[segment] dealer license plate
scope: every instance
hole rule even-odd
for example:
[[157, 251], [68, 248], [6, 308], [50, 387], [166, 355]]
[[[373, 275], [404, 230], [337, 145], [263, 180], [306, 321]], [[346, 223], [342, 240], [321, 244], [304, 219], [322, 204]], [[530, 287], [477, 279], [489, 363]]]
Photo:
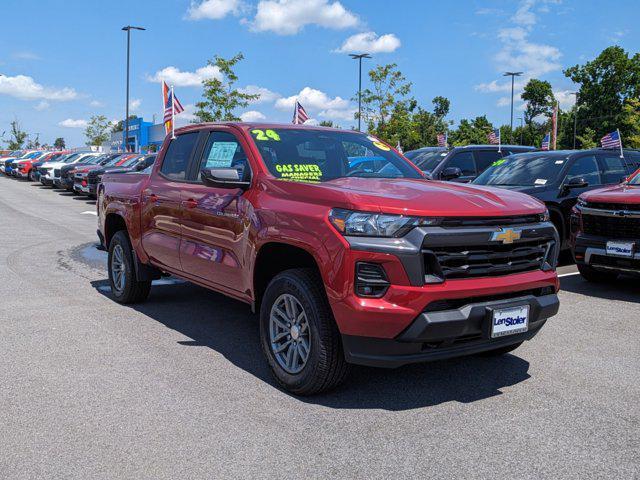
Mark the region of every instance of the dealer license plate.
[[525, 305], [523, 306], [513, 307], [505, 309], [497, 309], [493, 311], [491, 333], [491, 338], [500, 337], [525, 332], [528, 330], [529, 314], [529, 305]]
[[629, 257], [633, 257], [634, 251], [634, 242], [623, 242], [609, 241], [606, 245], [606, 251], [607, 255], [614, 256]]

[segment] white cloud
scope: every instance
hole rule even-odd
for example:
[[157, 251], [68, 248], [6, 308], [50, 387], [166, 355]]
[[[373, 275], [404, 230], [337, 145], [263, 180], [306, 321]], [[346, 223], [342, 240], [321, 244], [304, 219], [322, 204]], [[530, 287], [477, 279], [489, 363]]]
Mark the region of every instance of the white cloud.
[[38, 111], [43, 111], [49, 109], [51, 105], [50, 104], [50, 103], [44, 100], [42, 101], [41, 101], [33, 108]]
[[197, 119], [195, 114], [196, 108], [194, 104], [186, 104], [182, 106], [184, 107], [184, 111], [179, 114], [175, 116], [176, 122], [176, 126], [182, 126], [187, 125], [193, 122]]
[[41, 58], [40, 56], [32, 52], [28, 51], [21, 51], [13, 54], [12, 56], [17, 59], [26, 60], [40, 60]]
[[266, 118], [266, 116], [262, 113], [258, 111], [252, 110], [244, 112], [240, 116], [241, 120], [244, 122], [255, 122], [259, 121], [267, 119]]
[[130, 111], [135, 112], [140, 108], [142, 101], [141, 99], [131, 99], [129, 103], [129, 107]]
[[393, 34], [387, 34], [379, 36], [374, 32], [369, 31], [353, 35], [346, 39], [340, 48], [335, 51], [345, 53], [355, 52], [378, 53], [388, 53], [397, 50], [401, 45], [400, 40]]
[[281, 95], [266, 88], [254, 85], [246, 85], [248, 86], [238, 89], [242, 93], [253, 95], [255, 94], [260, 96], [255, 100], [254, 100], [249, 103], [263, 103], [272, 102], [276, 100], [281, 97]]
[[83, 119], [73, 119], [69, 118], [59, 122], [59, 124], [58, 125], [62, 127], [69, 128], [86, 128], [87, 126], [87, 121]]
[[245, 8], [244, 3], [240, 0], [203, 0], [201, 1], [192, 1], [187, 12], [186, 18], [192, 20], [210, 19], [215, 20], [221, 19], [230, 14], [237, 15]]
[[[514, 87], [515, 93], [519, 96], [529, 79], [538, 78], [552, 72], [559, 70], [563, 67], [559, 61], [562, 56], [561, 50], [553, 46], [534, 42], [530, 40], [533, 26], [537, 21], [537, 10], [548, 9], [549, 4], [560, 2], [557, 0], [522, 0], [519, 4], [517, 11], [510, 19], [516, 25], [499, 29], [497, 36], [502, 46], [494, 56], [494, 61], [499, 72], [514, 71], [523, 72], [523, 76], [516, 80]], [[475, 90], [486, 93], [505, 93], [511, 91], [511, 78], [505, 78], [503, 82], [495, 80], [475, 86]], [[498, 99], [498, 106], [510, 105], [510, 99], [507, 104], [502, 99]]]
[[306, 110], [343, 110], [349, 107], [349, 101], [338, 96], [334, 98], [329, 97], [327, 94], [319, 90], [308, 87], [304, 87], [297, 95], [278, 99], [275, 104], [276, 109], [285, 111], [289, 110], [293, 111], [296, 100], [300, 102]]
[[69, 101], [77, 98], [78, 94], [74, 89], [66, 87], [60, 88], [47, 87], [37, 83], [32, 77], [21, 75], [15, 76], [0, 76], [0, 94], [3, 94], [26, 100], [36, 100], [40, 99], [56, 101]]
[[566, 110], [570, 109], [575, 103], [576, 98], [574, 92], [570, 90], [554, 90], [554, 95], [558, 101], [561, 109]]
[[104, 103], [100, 101], [96, 100], [92, 100], [89, 104], [89, 106], [97, 108], [104, 107]]
[[324, 118], [334, 120], [353, 121], [357, 108], [347, 108], [345, 109], [330, 109], [324, 110], [319, 112], [318, 116]]
[[152, 76], [147, 76], [147, 80], [151, 82], [155, 82], [159, 83], [164, 80], [167, 84], [182, 87], [198, 87], [202, 85], [203, 80], [212, 78], [216, 78], [222, 81], [222, 75], [218, 67], [210, 65], [199, 68], [193, 72], [186, 71], [182, 71], [173, 66], [170, 66], [158, 71]]
[[338, 29], [353, 27], [359, 24], [358, 17], [347, 9], [338, 1], [330, 2], [330, 0], [261, 0], [257, 6], [257, 11], [251, 27], [256, 31], [272, 31], [280, 35], [294, 35], [307, 25], [316, 25], [327, 28]]

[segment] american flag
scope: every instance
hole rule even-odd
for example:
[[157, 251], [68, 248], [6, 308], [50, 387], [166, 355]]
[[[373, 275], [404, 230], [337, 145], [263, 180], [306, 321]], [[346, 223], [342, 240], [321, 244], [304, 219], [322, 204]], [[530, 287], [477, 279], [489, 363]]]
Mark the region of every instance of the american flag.
[[542, 141], [541, 148], [543, 150], [549, 150], [550, 144], [550, 133], [547, 133], [544, 137]]
[[180, 102], [175, 95], [172, 88], [171, 90], [163, 81], [163, 85], [164, 111], [164, 122], [166, 123], [172, 121], [174, 115], [176, 115], [184, 111], [184, 109]]
[[293, 119], [292, 122], [294, 124], [304, 124], [309, 118], [309, 117], [305, 110], [302, 106], [298, 101], [296, 101]]
[[437, 143], [439, 147], [447, 147], [448, 139], [448, 134], [446, 133], [442, 134], [438, 134], [437, 137]]
[[498, 129], [494, 129], [493, 131], [488, 134], [488, 138], [489, 144], [495, 145], [500, 144], [500, 130]]
[[601, 142], [602, 148], [608, 149], [609, 148], [621, 148], [621, 140], [620, 135], [617, 129], [616, 131], [609, 133], [602, 137]]

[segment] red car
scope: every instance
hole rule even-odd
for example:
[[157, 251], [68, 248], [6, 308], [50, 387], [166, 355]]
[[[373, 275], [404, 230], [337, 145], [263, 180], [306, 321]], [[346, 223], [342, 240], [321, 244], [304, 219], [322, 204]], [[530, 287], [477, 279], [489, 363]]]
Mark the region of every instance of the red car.
[[345, 378], [350, 363], [387, 367], [477, 353], [505, 354], [534, 336], [558, 309], [556, 262], [560, 240], [542, 202], [516, 192], [427, 180], [419, 169], [386, 144], [371, 136], [353, 131], [289, 125], [226, 123], [194, 125], [177, 130], [175, 139], [167, 138], [150, 173], [105, 174], [98, 190], [99, 238], [108, 252], [108, 271], [113, 297], [120, 303], [140, 302], [148, 296], [152, 280], [169, 273], [248, 303], [260, 316], [260, 337], [264, 354], [279, 384], [297, 394], [313, 394], [333, 387]]
[[588, 281], [599, 282], [614, 281], [621, 273], [640, 274], [640, 170], [620, 184], [595, 190], [582, 194], [573, 210], [571, 220], [571, 242], [575, 260], [582, 276]]

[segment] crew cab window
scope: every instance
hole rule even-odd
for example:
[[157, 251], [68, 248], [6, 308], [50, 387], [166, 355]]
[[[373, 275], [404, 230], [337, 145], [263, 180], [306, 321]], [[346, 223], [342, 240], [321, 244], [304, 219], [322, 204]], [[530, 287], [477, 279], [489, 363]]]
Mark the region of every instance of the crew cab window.
[[618, 183], [627, 176], [627, 171], [624, 159], [613, 155], [605, 155], [600, 157], [601, 165], [602, 163], [602, 180], [603, 184], [613, 184]]
[[599, 169], [595, 156], [585, 156], [577, 158], [570, 168], [565, 180], [565, 182], [575, 178], [583, 177], [590, 186], [597, 185], [602, 185], [601, 181]]
[[200, 172], [205, 168], [234, 168], [238, 170], [240, 178], [245, 179], [249, 174], [249, 168], [247, 156], [237, 139], [233, 134], [226, 132], [211, 132], [204, 149], [203, 154], [198, 173], [200, 180], [202, 180]]
[[502, 154], [497, 151], [476, 151], [475, 154], [476, 164], [479, 172], [483, 171], [496, 161], [502, 158]]
[[463, 152], [456, 154], [447, 162], [446, 167], [458, 167], [462, 172], [462, 176], [472, 176], [476, 175], [476, 172], [474, 160], [472, 152]]
[[176, 136], [171, 142], [164, 157], [160, 171], [165, 176], [174, 180], [185, 180], [190, 158], [198, 137], [198, 132], [191, 132]]

